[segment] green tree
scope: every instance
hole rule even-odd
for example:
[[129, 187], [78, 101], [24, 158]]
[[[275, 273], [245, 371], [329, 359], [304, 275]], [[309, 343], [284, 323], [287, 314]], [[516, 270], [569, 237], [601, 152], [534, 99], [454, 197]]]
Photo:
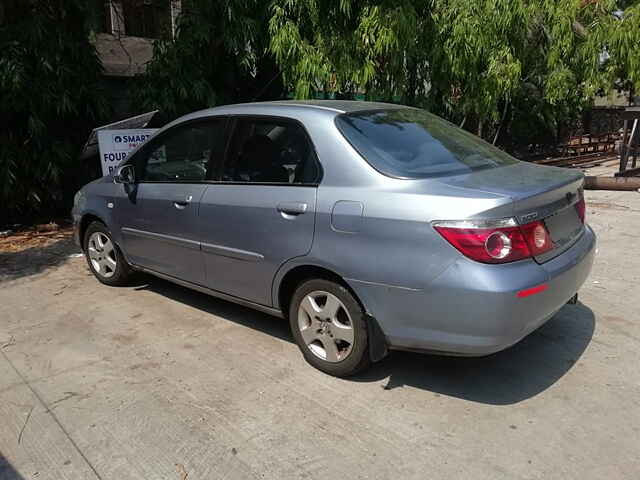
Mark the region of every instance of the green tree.
[[160, 109], [166, 118], [172, 118], [191, 111], [221, 104], [277, 97], [283, 93], [279, 72], [272, 57], [266, 52], [267, 36], [267, 3], [256, 0], [236, 0], [225, 2], [214, 0], [183, 0], [175, 38], [169, 38], [156, 41], [153, 58], [144, 74], [140, 76], [136, 98], [143, 109]]
[[[629, 92], [631, 96], [640, 90], [640, 35], [640, 1], [616, 1], [584, 2], [584, 6], [580, 11], [579, 21], [587, 26], [582, 28], [582, 36], [576, 37], [583, 41], [576, 61], [582, 62], [590, 80], [588, 92], [589, 96], [595, 92], [606, 93], [613, 88]], [[594, 52], [600, 52], [600, 56], [595, 59]]]
[[534, 34], [532, 21], [537, 13], [533, 2], [506, 0], [478, 0], [471, 2], [460, 0], [449, 0], [436, 3], [437, 7], [433, 12], [438, 38], [432, 56], [432, 76], [434, 89], [433, 94], [447, 101], [446, 107], [449, 112], [462, 116], [462, 124], [471, 116], [475, 119], [478, 135], [482, 135], [486, 120], [496, 122], [500, 120], [502, 111], [507, 109], [521, 81], [530, 46], [528, 41]]
[[382, 0], [274, 0], [271, 7], [270, 30], [270, 48], [281, 67], [286, 85], [300, 98], [310, 97], [317, 91], [344, 93], [363, 92], [371, 97], [423, 106], [462, 124], [495, 143], [500, 138], [515, 151], [516, 145], [556, 138], [565, 123], [575, 119], [583, 108], [592, 102], [594, 95], [606, 92], [618, 85], [628, 89], [638, 85], [640, 70], [640, 47], [639, 8], [637, 1], [593, 0], [405, 0], [398, 2]]
[[429, 56], [434, 38], [434, 25], [430, 13], [432, 1], [406, 0], [394, 2], [342, 0], [338, 2], [329, 0], [277, 0], [272, 3], [269, 29], [271, 37], [270, 48], [282, 70], [285, 82], [298, 98], [308, 98], [318, 91], [333, 92], [348, 96], [362, 91], [370, 98], [401, 98], [410, 103], [418, 102], [426, 93], [429, 80]]
[[101, 67], [94, 48], [89, 41], [86, 1], [70, 0], [63, 2], [55, 0], [12, 0], [5, 2], [0, 23], [0, 141], [0, 225], [9, 222], [21, 222], [28, 216], [59, 213], [58, 208], [68, 209], [77, 181], [75, 163], [79, 150], [92, 127], [103, 114], [106, 107], [102, 101], [99, 90]]

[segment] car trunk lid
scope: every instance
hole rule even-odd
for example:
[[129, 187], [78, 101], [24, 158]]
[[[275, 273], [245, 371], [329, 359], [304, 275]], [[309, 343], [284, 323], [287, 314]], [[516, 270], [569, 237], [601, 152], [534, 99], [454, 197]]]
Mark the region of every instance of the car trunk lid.
[[537, 262], [542, 263], [558, 255], [570, 247], [581, 236], [584, 226], [575, 205], [581, 199], [583, 179], [582, 173], [574, 170], [541, 166], [520, 161], [516, 164], [497, 168], [480, 170], [461, 175], [437, 178], [439, 182], [455, 187], [508, 196], [512, 201], [513, 214], [521, 225], [539, 220], [544, 222], [554, 244], [554, 249], [534, 258]]

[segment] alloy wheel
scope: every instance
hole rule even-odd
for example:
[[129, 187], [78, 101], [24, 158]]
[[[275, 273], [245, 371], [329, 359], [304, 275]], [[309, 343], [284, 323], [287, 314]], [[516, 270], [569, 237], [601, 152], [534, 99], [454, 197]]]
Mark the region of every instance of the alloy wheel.
[[103, 278], [110, 278], [115, 274], [117, 262], [115, 248], [110, 238], [104, 232], [94, 232], [89, 238], [87, 250], [89, 258], [95, 272]]
[[313, 291], [305, 296], [300, 304], [298, 311], [298, 326], [303, 340], [308, 349], [316, 356], [328, 362], [336, 363], [342, 361], [351, 353], [354, 342], [354, 328], [349, 312], [337, 296], [325, 291]]

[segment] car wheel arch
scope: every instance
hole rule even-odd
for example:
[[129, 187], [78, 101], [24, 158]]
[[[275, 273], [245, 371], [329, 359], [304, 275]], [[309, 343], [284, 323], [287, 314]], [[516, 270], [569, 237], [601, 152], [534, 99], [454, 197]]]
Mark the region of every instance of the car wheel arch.
[[330, 269], [319, 265], [311, 264], [300, 264], [291, 267], [284, 273], [279, 275], [280, 279], [277, 284], [274, 290], [274, 304], [278, 308], [286, 315], [289, 307], [290, 301], [297, 287], [305, 281], [314, 278], [319, 278], [332, 281], [345, 287], [354, 297], [365, 311], [367, 310], [360, 300], [358, 296], [348, 284], [341, 275]]
[[91, 223], [96, 222], [101, 223], [106, 226], [106, 222], [101, 218], [97, 215], [93, 213], [84, 213], [80, 221], [79, 229], [79, 233], [78, 237], [80, 241], [81, 247], [84, 251], [84, 240], [87, 229]]
[[343, 277], [332, 270], [322, 266], [311, 264], [300, 264], [291, 267], [283, 273], [279, 271], [279, 282], [274, 285], [274, 306], [280, 309], [284, 317], [287, 318], [291, 299], [297, 287], [305, 281], [314, 278], [321, 278], [332, 281], [344, 287], [351, 294], [361, 307], [364, 313], [364, 317], [367, 324], [370, 346], [369, 353], [372, 361], [377, 362], [386, 356], [388, 351], [386, 338], [376, 318], [370, 314], [360, 297]]

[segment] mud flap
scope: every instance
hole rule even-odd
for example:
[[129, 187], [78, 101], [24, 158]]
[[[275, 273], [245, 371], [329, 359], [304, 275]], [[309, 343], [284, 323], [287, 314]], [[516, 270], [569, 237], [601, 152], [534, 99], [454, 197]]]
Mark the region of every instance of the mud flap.
[[363, 316], [367, 326], [369, 346], [369, 354], [372, 362], [376, 362], [382, 360], [388, 353], [386, 338], [377, 321], [374, 317], [366, 313]]

